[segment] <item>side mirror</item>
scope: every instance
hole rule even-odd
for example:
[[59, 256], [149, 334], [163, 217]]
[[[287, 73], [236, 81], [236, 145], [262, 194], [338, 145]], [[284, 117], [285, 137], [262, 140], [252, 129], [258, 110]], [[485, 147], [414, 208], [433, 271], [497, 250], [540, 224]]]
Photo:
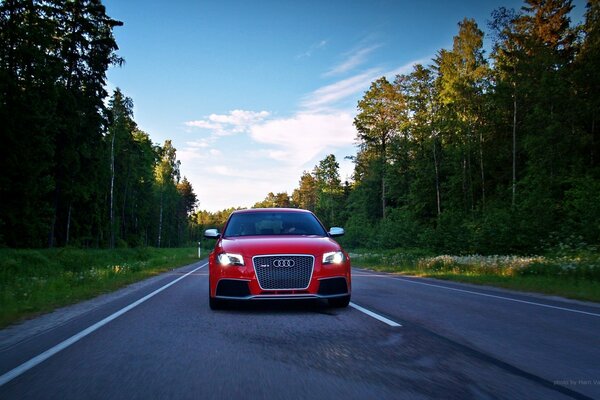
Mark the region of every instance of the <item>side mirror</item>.
[[204, 237], [206, 238], [213, 239], [217, 239], [221, 236], [217, 229], [206, 229], [204, 233]]
[[345, 234], [345, 232], [343, 228], [339, 227], [331, 227], [329, 233], [330, 236], [333, 237], [341, 236]]

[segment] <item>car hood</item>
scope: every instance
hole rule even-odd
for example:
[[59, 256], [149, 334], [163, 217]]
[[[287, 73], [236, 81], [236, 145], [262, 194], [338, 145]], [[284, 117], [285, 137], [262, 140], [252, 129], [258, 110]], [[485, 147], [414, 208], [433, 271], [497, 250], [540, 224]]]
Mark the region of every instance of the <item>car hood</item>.
[[317, 256], [325, 252], [338, 251], [341, 249], [338, 243], [329, 237], [309, 236], [246, 236], [248, 237], [227, 238], [223, 238], [220, 243], [221, 251], [239, 254], [249, 257], [265, 254], [311, 254]]

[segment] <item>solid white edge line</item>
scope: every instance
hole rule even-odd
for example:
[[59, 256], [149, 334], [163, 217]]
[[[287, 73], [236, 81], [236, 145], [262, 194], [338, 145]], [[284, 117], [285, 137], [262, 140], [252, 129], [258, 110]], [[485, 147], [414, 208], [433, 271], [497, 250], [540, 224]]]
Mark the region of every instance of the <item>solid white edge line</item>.
[[349, 305], [357, 310], [366, 314], [380, 321], [385, 323], [390, 326], [395, 327], [401, 327], [402, 325], [385, 317], [382, 316], [362, 307], [352, 302]]
[[159, 293], [183, 279], [189, 275], [206, 266], [209, 263], [206, 263], [165, 285], [125, 307], [96, 323], [42, 353], [0, 376], [0, 386], [2, 386], [25, 372], [41, 363], [59, 352], [63, 350], [117, 318], [127, 312]]
[[[454, 288], [446, 286], [433, 284], [424, 282], [419, 282], [412, 279], [403, 278], [394, 276], [390, 276], [392, 279], [404, 282], [440, 288], [455, 291], [467, 293], [481, 296], [499, 299], [516, 302], [559, 310], [588, 315], [598, 317], [600, 317], [600, 314], [573, 309], [556, 306], [545, 304], [510, 298], [508, 297], [494, 295], [473, 291], [462, 289]], [[378, 276], [387, 277], [387, 275], [373, 275]], [[366, 276], [371, 274], [367, 274]]]

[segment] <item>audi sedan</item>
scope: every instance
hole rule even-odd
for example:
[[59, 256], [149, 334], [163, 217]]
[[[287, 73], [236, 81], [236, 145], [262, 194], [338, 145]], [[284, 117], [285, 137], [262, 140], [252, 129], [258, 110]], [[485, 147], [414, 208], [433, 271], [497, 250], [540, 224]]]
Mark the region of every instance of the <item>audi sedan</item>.
[[209, 304], [211, 309], [219, 309], [224, 300], [316, 299], [326, 299], [331, 307], [347, 307], [351, 296], [351, 266], [349, 256], [333, 238], [344, 234], [344, 229], [334, 227], [328, 232], [314, 214], [308, 210], [274, 208], [241, 210], [233, 212], [226, 223], [222, 234], [216, 229], [205, 230], [205, 237], [218, 240], [209, 257]]

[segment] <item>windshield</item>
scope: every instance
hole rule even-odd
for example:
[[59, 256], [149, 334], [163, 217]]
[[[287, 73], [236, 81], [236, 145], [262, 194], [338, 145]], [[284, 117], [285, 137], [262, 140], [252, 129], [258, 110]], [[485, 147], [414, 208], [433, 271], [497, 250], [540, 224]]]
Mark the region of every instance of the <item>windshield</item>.
[[224, 234], [225, 237], [256, 236], [261, 235], [308, 235], [327, 236], [326, 232], [315, 216], [309, 213], [291, 212], [258, 212], [254, 213], [241, 213], [232, 215], [226, 227]]

